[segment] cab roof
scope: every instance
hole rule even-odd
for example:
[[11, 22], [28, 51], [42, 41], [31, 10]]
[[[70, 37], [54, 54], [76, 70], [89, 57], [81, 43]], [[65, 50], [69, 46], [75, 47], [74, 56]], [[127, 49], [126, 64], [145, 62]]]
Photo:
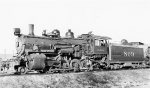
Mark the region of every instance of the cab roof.
[[93, 38], [98, 39], [109, 40], [113, 39], [107, 36], [103, 36], [93, 35], [92, 34]]

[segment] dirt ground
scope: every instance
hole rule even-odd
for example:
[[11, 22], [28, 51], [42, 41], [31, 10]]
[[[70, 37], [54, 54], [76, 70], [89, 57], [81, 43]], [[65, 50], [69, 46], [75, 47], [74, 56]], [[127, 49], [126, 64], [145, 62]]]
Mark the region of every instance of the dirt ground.
[[150, 88], [150, 69], [141, 69], [139, 70], [131, 70], [113, 71], [108, 71], [102, 72], [104, 71], [98, 72], [86, 72], [74, 73], [70, 73], [64, 74], [66, 73], [61, 74], [57, 73], [58, 74], [49, 74], [43, 75], [45, 74], [39, 75], [33, 75], [15, 76], [0, 76], [0, 88]]

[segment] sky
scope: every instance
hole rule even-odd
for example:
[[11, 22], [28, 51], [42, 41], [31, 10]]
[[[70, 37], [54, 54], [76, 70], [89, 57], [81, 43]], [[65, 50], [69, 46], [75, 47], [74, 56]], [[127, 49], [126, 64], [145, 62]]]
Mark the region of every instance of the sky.
[[22, 34], [28, 34], [28, 30], [29, 30], [28, 24], [34, 24], [35, 26], [35, 35], [41, 35], [43, 30], [45, 30], [45, 29], [50, 32], [54, 29], [59, 29], [61, 33], [61, 36], [65, 36], [65, 31], [66, 33], [68, 29], [70, 29], [74, 32], [75, 36], [82, 34], [88, 33], [89, 31], [93, 31], [93, 34], [98, 35], [111, 37], [113, 41], [121, 41], [121, 39], [126, 39], [130, 42], [134, 42], [138, 41], [143, 42], [150, 45], [150, 0], [0, 0], [0, 38], [1, 42], [0, 47], [0, 53], [3, 54], [3, 53], [12, 54], [16, 52], [15, 47], [15, 38], [16, 38], [13, 34], [14, 29], [12, 28], [20, 28]]

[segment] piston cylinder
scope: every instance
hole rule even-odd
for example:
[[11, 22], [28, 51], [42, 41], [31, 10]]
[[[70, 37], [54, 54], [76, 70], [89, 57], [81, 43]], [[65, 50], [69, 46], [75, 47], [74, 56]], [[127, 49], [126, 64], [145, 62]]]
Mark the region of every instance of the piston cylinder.
[[28, 58], [27, 56], [28, 62], [29, 60], [28, 66], [30, 70], [43, 70], [45, 68], [45, 64], [46, 56], [43, 54], [31, 54]]

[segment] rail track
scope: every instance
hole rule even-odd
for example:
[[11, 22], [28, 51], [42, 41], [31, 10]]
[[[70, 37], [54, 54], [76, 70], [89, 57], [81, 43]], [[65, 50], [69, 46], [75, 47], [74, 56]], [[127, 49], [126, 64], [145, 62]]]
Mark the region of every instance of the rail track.
[[44, 75], [57, 74], [73, 74], [71, 73], [76, 74], [78, 74], [86, 72], [111, 72], [112, 70], [112, 72], [116, 71], [114, 72], [118, 71], [131, 70], [131, 71], [134, 70], [149, 69], [150, 69], [150, 67], [145, 67], [147, 68], [135, 68], [137, 69], [133, 68], [135, 69], [131, 68], [126, 68], [114, 70], [102, 69], [96, 69], [92, 71], [86, 71], [88, 70], [77, 72], [70, 71], [68, 72], [60, 72], [46, 73], [41, 73], [34, 71], [29, 72], [26, 74], [15, 74], [14, 72], [10, 73], [4, 73], [0, 74], [0, 77], [15, 76], [25, 76], [38, 75]]

